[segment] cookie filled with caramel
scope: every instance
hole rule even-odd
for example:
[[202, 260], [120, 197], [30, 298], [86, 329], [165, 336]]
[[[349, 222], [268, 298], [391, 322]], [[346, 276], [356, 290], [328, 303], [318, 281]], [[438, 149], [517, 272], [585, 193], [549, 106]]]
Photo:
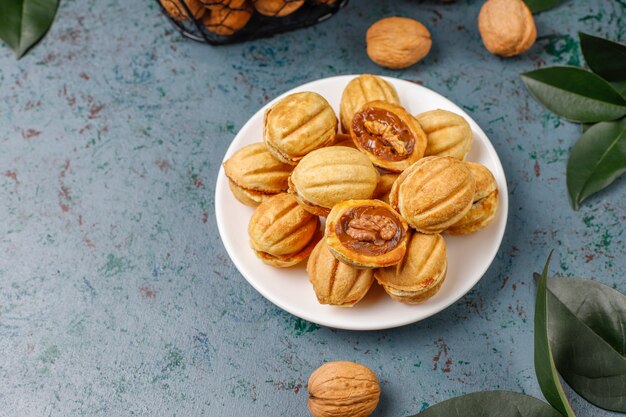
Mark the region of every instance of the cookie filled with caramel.
[[407, 234], [408, 226], [402, 217], [388, 204], [378, 200], [348, 200], [334, 206], [327, 218], [325, 232], [325, 241], [332, 254], [341, 261], [362, 268], [373, 268], [394, 265], [401, 261], [406, 251]]
[[351, 135], [354, 143], [359, 150], [366, 154], [373, 164], [392, 172], [401, 172], [423, 156], [427, 145], [427, 138], [418, 121], [401, 106], [382, 101], [374, 101], [365, 104], [354, 116], [350, 128]]

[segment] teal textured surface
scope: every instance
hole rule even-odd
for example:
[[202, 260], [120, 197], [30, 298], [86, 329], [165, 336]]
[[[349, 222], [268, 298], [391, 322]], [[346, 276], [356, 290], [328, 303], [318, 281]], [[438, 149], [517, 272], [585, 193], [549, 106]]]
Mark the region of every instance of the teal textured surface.
[[[488, 54], [481, 43], [475, 20], [482, 1], [353, 1], [335, 17], [314, 27], [241, 45], [213, 48], [182, 39], [160, 13], [154, 1], [62, 1], [57, 20], [43, 42], [18, 62], [7, 47], [0, 46], [0, 220], [0, 416], [153, 416], [306, 415], [307, 376], [326, 360], [353, 360], [370, 367], [381, 380], [382, 398], [375, 416], [404, 416], [456, 395], [487, 389], [513, 390], [542, 398], [532, 365], [534, 290], [532, 273], [541, 269], [550, 250], [555, 249], [552, 272], [591, 277], [626, 293], [625, 184], [623, 179], [585, 203], [578, 213], [570, 209], [565, 184], [565, 168], [569, 149], [580, 134], [579, 128], [549, 113], [528, 95], [518, 73], [553, 64], [583, 65], [577, 38], [578, 30], [626, 42], [626, 2], [568, 0], [555, 9], [536, 16], [539, 35], [536, 45], [523, 56], [505, 60]], [[421, 83], [458, 103], [482, 126], [500, 155], [509, 183], [510, 210], [507, 232], [496, 260], [480, 283], [456, 304], [426, 321], [393, 330], [362, 333], [321, 328], [282, 312], [256, 292], [233, 267], [219, 239], [214, 218], [214, 185], [222, 156], [238, 129], [264, 102], [295, 86], [321, 77], [362, 72], [389, 75]], [[419, 19], [432, 31], [433, 49], [423, 62], [405, 71], [388, 71], [375, 66], [365, 54], [365, 31], [377, 18], [399, 14]], [[568, 391], [579, 417], [614, 415], [596, 408]]]

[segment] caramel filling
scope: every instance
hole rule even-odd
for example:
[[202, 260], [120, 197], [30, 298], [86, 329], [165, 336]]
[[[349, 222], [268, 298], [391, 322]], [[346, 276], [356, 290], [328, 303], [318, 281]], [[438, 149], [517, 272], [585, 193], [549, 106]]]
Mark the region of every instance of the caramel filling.
[[347, 210], [340, 218], [335, 227], [335, 231], [340, 241], [345, 247], [364, 254], [377, 256], [387, 253], [394, 249], [405, 236], [405, 232], [401, 223], [398, 218], [386, 208], [377, 206], [362, 206]]
[[373, 107], [369, 107], [364, 110], [356, 114], [353, 119], [353, 128], [356, 138], [360, 145], [369, 152], [384, 160], [391, 161], [395, 161], [404, 160], [412, 154], [414, 147], [415, 140], [406, 124], [395, 114], [389, 111]]

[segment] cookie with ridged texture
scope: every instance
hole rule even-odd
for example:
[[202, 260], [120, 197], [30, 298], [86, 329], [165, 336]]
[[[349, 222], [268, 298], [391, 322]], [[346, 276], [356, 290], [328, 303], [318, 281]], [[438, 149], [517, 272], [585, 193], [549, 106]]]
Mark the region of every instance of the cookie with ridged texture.
[[464, 162], [472, 174], [475, 180], [475, 193], [473, 201], [476, 202], [486, 197], [497, 190], [497, 184], [495, 178], [490, 170], [485, 166], [479, 163], [471, 162]]
[[293, 13], [305, 4], [304, 0], [252, 0], [252, 3], [256, 11], [265, 16], [276, 17], [282, 17]]
[[384, 202], [389, 203], [389, 195], [391, 191], [393, 184], [400, 175], [397, 173], [383, 173], [381, 175], [373, 196], [373, 198], [380, 200]]
[[294, 166], [279, 161], [269, 152], [263, 143], [254, 143], [238, 150], [223, 164], [225, 174], [228, 178], [230, 187], [237, 199], [244, 204], [254, 206], [259, 204], [270, 196], [287, 191], [288, 187], [288, 178]]
[[315, 292], [319, 303], [347, 307], [352, 306], [359, 302], [368, 292], [374, 280], [372, 269], [359, 269], [338, 260], [332, 254], [323, 240], [318, 243], [308, 259], [307, 266], [307, 274]]
[[198, 19], [202, 18], [206, 11], [205, 6], [198, 0], [160, 0], [161, 4], [169, 16], [177, 20], [185, 20], [189, 18], [188, 14], [181, 2], [184, 1], [187, 8], [191, 14], [193, 18]]
[[343, 132], [349, 132], [354, 114], [367, 103], [373, 101], [385, 101], [394, 104], [400, 105], [400, 101], [397, 93], [394, 87], [389, 83], [383, 79], [377, 76], [368, 74], [362, 74], [352, 79], [346, 86], [342, 94], [340, 105], [340, 119]]
[[326, 216], [334, 205], [343, 201], [355, 199], [371, 199], [378, 182], [379, 174], [367, 157], [356, 149], [342, 146], [333, 146], [316, 150], [305, 156], [293, 171], [289, 179], [289, 192], [295, 195], [298, 202], [307, 210], [317, 215]]
[[399, 212], [411, 227], [420, 232], [429, 234], [440, 233], [461, 220], [471, 208], [475, 191], [475, 179], [465, 164], [457, 159], [450, 157], [439, 157], [434, 156], [421, 159], [403, 172], [394, 183], [389, 197], [391, 206]]
[[269, 198], [258, 206], [250, 219], [248, 230], [251, 247], [262, 261], [268, 264], [279, 267], [288, 267], [294, 265], [307, 258], [321, 237], [320, 222], [318, 218], [302, 208], [291, 194], [282, 193]]
[[415, 232], [409, 237], [406, 255], [399, 264], [389, 267], [376, 269], [374, 273], [375, 277], [392, 299], [405, 303], [413, 304], [423, 302], [438, 292], [445, 279], [447, 268], [447, 252], [445, 242], [442, 236], [438, 234], [427, 235]]
[[357, 148], [365, 154], [372, 162], [376, 166], [392, 172], [401, 172], [424, 155], [427, 144], [427, 137], [418, 121], [401, 106], [383, 101], [375, 101], [364, 104], [354, 115], [350, 127], [351, 137]]
[[388, 204], [378, 200], [348, 200], [335, 205], [330, 212], [326, 221], [324, 239], [331, 253], [339, 260], [360, 268], [374, 268], [394, 265], [401, 261], [406, 251], [408, 226], [402, 217]]
[[306, 155], [315, 150], [332, 144], [337, 132], [337, 119], [331, 106], [321, 95], [311, 92], [302, 92], [289, 95], [276, 103], [266, 111], [264, 119], [264, 128], [263, 133], [264, 141], [272, 154], [278, 159], [283, 162], [295, 165]]
[[427, 146], [424, 156], [448, 156], [464, 160], [470, 149], [473, 140], [471, 128], [468, 122], [460, 115], [444, 110], [439, 109], [422, 113], [415, 116], [423, 129], [427, 136]]
[[230, 0], [221, 5], [217, 5], [209, 8], [208, 12], [202, 20], [204, 27], [210, 32], [223, 36], [231, 36], [246, 26], [252, 16], [253, 8], [247, 0]]

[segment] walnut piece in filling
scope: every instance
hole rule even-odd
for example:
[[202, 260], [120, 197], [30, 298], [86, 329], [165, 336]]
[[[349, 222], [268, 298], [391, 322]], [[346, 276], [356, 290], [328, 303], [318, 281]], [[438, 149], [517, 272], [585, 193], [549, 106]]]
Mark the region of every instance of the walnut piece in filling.
[[413, 153], [415, 142], [413, 135], [404, 121], [397, 115], [390, 111], [374, 107], [367, 107], [366, 109], [356, 114], [353, 119], [353, 131], [356, 137], [353, 139], [359, 142], [360, 146], [367, 151], [386, 161], [399, 161], [405, 159]]
[[378, 255], [386, 253], [394, 249], [406, 234], [399, 220], [389, 211], [383, 207], [373, 206], [362, 206], [353, 208], [345, 212], [341, 217], [336, 227], [337, 236], [343, 245], [356, 251], [369, 255]]

